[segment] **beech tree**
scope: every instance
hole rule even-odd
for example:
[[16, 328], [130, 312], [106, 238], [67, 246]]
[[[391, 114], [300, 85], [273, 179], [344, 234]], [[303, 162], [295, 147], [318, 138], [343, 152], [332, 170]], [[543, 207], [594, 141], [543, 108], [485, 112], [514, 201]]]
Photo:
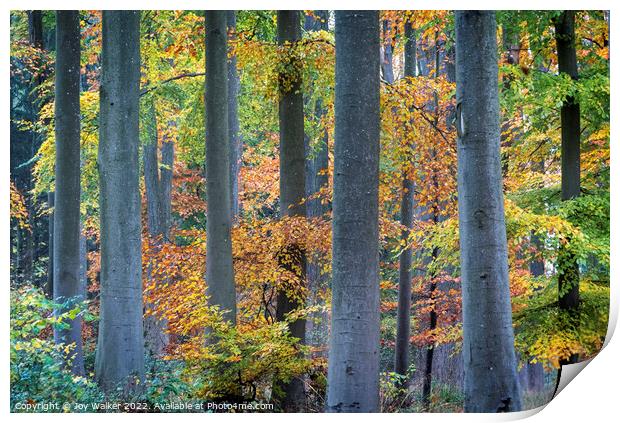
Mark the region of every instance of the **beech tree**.
[[[77, 303], [83, 299], [80, 276], [80, 105], [80, 20], [78, 11], [56, 11], [56, 46], [55, 119], [56, 156], [55, 177], [55, 209], [53, 227], [53, 262], [54, 282], [53, 295], [56, 302], [63, 305], [57, 312], [61, 314], [75, 307]], [[84, 374], [81, 328], [82, 320], [78, 314], [69, 324], [67, 329], [55, 328], [54, 335], [56, 343], [64, 344], [72, 348], [67, 358], [71, 363], [72, 371], [79, 376]]]
[[465, 412], [498, 412], [517, 411], [521, 409], [520, 387], [517, 376], [508, 273], [508, 259], [500, 158], [500, 133], [498, 87], [498, 72], [495, 13], [491, 11], [456, 11], [455, 16], [456, 42], [456, 61], [458, 157], [458, 198], [462, 297]]
[[[243, 147], [240, 135], [238, 108], [238, 99], [240, 87], [240, 82], [237, 67], [237, 59], [233, 49], [229, 45], [230, 54], [228, 60], [228, 125], [230, 145], [230, 175], [231, 197], [231, 213], [234, 220], [239, 213], [239, 176]], [[231, 41], [237, 38], [236, 31], [236, 11], [230, 9], [227, 13], [227, 29], [229, 37]]]
[[[147, 207], [147, 223], [149, 235], [155, 244], [155, 248], [159, 249], [163, 243], [169, 242], [171, 219], [172, 170], [174, 163], [174, 143], [170, 140], [165, 140], [159, 149], [159, 136], [157, 128], [157, 121], [154, 102], [149, 103], [150, 126], [146, 132], [148, 138], [143, 145], [143, 163], [146, 201]], [[165, 347], [169, 343], [169, 338], [166, 332], [166, 321], [160, 316], [146, 316], [145, 321], [145, 338], [149, 351], [156, 355], [162, 354]], [[147, 271], [147, 278], [152, 278], [150, 262]], [[161, 154], [161, 163], [158, 154], [159, 150]]]
[[[11, 410], [32, 411], [31, 403], [82, 403], [84, 411], [100, 410], [102, 395], [116, 403], [103, 407], [111, 411], [147, 411], [138, 400], [160, 409], [161, 401], [218, 403], [204, 411], [224, 411], [222, 403], [273, 404], [273, 411], [304, 412], [510, 411], [543, 405], [554, 388], [550, 371], [578, 358], [590, 359], [601, 349], [608, 326], [610, 247], [609, 13], [605, 11], [505, 11], [494, 13], [439, 10], [332, 11], [235, 11], [155, 10], [143, 12], [61, 11], [35, 11], [15, 10], [10, 12], [11, 234], [10, 319]], [[80, 367], [79, 340], [84, 346], [83, 372]]]
[[[563, 99], [561, 110], [561, 198], [563, 202], [579, 197], [580, 193], [580, 106], [577, 100], [573, 95]], [[558, 69], [560, 74], [567, 74], [573, 81], [578, 79], [577, 59], [575, 45], [575, 32], [574, 27], [575, 11], [566, 10], [555, 21], [555, 36], [557, 48]], [[558, 273], [559, 305], [561, 310], [567, 310], [574, 319], [579, 303], [579, 268], [576, 257], [567, 248], [561, 248], [558, 258]], [[578, 362], [578, 354], [573, 354], [564, 364]]]
[[[323, 130], [315, 137], [318, 139], [312, 139], [308, 134], [304, 134], [305, 144], [306, 168], [306, 214], [308, 218], [323, 218], [330, 207], [328, 203], [319, 198], [320, 192], [328, 187], [329, 180], [328, 169], [329, 161], [328, 138], [328, 130]], [[329, 320], [327, 313], [322, 311], [315, 314], [307, 320], [307, 334], [308, 344], [314, 346], [323, 346], [328, 342]], [[307, 267], [307, 284], [310, 298], [308, 302], [309, 306], [320, 304], [319, 293], [328, 285], [329, 275], [323, 274], [319, 265], [309, 260]], [[315, 10], [312, 15], [306, 15], [304, 23], [305, 32], [328, 31], [329, 10]], [[314, 111], [314, 119], [319, 122], [327, 113], [326, 108], [320, 98], [316, 100]], [[311, 93], [303, 93], [310, 97]], [[325, 352], [320, 353], [326, 357]], [[310, 98], [303, 100], [308, 102]]]
[[[397, 314], [397, 329], [395, 349], [394, 372], [401, 375], [406, 375], [409, 365], [411, 296], [412, 262], [412, 251], [410, 247], [403, 250], [400, 256], [399, 265], [398, 303]], [[402, 176], [401, 223], [404, 227], [401, 237], [407, 243], [413, 223], [414, 193], [415, 186], [405, 169]], [[404, 77], [416, 77], [417, 57], [415, 33], [409, 21], [405, 25], [405, 34], [406, 38], [404, 60]]]
[[231, 231], [230, 172], [230, 151], [228, 118], [227, 47], [227, 11], [207, 11], [205, 15], [206, 31], [206, 83], [205, 90], [206, 130], [206, 172], [207, 194], [207, 266], [206, 271], [207, 291], [210, 303], [219, 306], [225, 314], [226, 319], [234, 325], [236, 320], [236, 297], [232, 257]]
[[100, 94], [100, 125], [98, 159], [100, 194], [101, 265], [100, 282], [100, 320], [95, 368], [97, 380], [104, 390], [110, 391], [120, 384], [126, 392], [142, 388], [144, 379], [144, 351], [142, 289], [141, 233], [138, 150], [139, 139], [140, 27], [140, 11], [104, 11], [102, 27], [101, 79]]
[[335, 19], [336, 45], [335, 137], [332, 265], [333, 269], [332, 312], [326, 410], [330, 412], [379, 412], [379, 335], [378, 212], [378, 189], [380, 113], [379, 106], [380, 62], [379, 16], [377, 11], [336, 11]]
[[[305, 158], [303, 95], [301, 91], [301, 75], [296, 65], [299, 61], [295, 44], [301, 40], [301, 11], [288, 10], [277, 12], [277, 30], [278, 44], [282, 48], [281, 59], [286, 64], [282, 67], [287, 70], [279, 74], [279, 97], [278, 108], [279, 112], [280, 156], [280, 211], [282, 216], [306, 216], [305, 195]], [[292, 272], [301, 283], [305, 286], [306, 270], [305, 252], [297, 245], [288, 245], [280, 254], [280, 261], [283, 267]], [[277, 299], [276, 317], [277, 321], [283, 321], [287, 314], [305, 305], [304, 298], [290, 294], [294, 286], [284, 286], [279, 288]], [[291, 411], [298, 410], [306, 400], [302, 378], [294, 378], [282, 388], [284, 394], [282, 401], [283, 409]], [[306, 339], [306, 320], [299, 318], [289, 323], [290, 334], [304, 344]]]

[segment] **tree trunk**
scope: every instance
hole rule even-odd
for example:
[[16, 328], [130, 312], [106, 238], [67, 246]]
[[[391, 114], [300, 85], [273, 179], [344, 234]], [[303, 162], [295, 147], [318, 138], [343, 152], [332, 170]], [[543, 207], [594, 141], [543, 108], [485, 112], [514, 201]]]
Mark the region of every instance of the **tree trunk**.
[[[147, 139], [144, 145], [143, 155], [144, 173], [147, 208], [147, 222], [150, 239], [155, 243], [154, 250], [159, 251], [163, 242], [167, 242], [169, 235], [170, 205], [170, 182], [171, 176], [167, 176], [165, 181], [165, 175], [171, 174], [171, 169], [160, 168], [157, 155], [158, 145], [158, 136], [156, 112], [153, 102], [150, 102], [148, 112], [151, 124], [147, 131]], [[169, 342], [167, 331], [167, 321], [161, 316], [156, 314], [147, 316], [144, 321], [145, 331], [145, 339], [148, 350], [155, 356], [161, 355]], [[169, 141], [162, 144], [162, 161], [165, 166], [172, 166], [172, 158], [167, 156], [168, 164], [163, 150], [173, 148]], [[147, 279], [152, 279], [152, 263], [148, 263], [147, 270]], [[146, 307], [154, 307], [151, 303]]]
[[[574, 199], [580, 195], [580, 106], [575, 97], [568, 97], [563, 100], [561, 111], [561, 197], [563, 201]], [[568, 249], [560, 248], [558, 260], [559, 305], [561, 310], [567, 310], [575, 319], [579, 303], [579, 269], [576, 258]], [[567, 74], [575, 81], [578, 77], [578, 72], [575, 43], [574, 20], [575, 11], [566, 10], [555, 20], [555, 29], [559, 72]], [[578, 361], [578, 356], [574, 354], [562, 364], [574, 363]]]
[[383, 20], [382, 24], [383, 32], [382, 58], [381, 69], [382, 75], [384, 80], [389, 84], [394, 83], [394, 75], [392, 59], [393, 57], [393, 46], [392, 48], [393, 37], [388, 37], [388, 34], [391, 29], [391, 22], [388, 20]]
[[[53, 299], [53, 291], [54, 287], [53, 280], [54, 280], [53, 275], [53, 261], [54, 253], [53, 255], [54, 235], [54, 192], [48, 192], [48, 209], [50, 209], [48, 216], [48, 270], [47, 274], [48, 278], [47, 285], [45, 291], [46, 296], [51, 299]], [[19, 227], [17, 229], [19, 232]]]
[[[324, 218], [325, 213], [329, 212], [329, 204], [323, 204], [320, 198], [311, 198], [328, 186], [329, 178], [327, 173], [328, 163], [328, 134], [326, 130], [319, 134], [318, 140], [311, 140], [309, 136], [305, 134], [306, 164], [306, 205], [308, 218]], [[329, 317], [327, 311], [319, 311], [311, 316], [306, 323], [306, 331], [309, 344], [318, 349], [317, 356], [327, 357], [326, 346], [328, 342], [329, 324]], [[309, 260], [307, 267], [307, 273], [308, 289], [310, 296], [307, 303], [311, 306], [323, 303], [320, 293], [327, 288], [329, 281], [328, 275], [322, 274], [320, 265], [315, 264], [315, 260]], [[313, 15], [306, 15], [304, 25], [305, 31], [328, 31], [329, 12], [325, 10], [314, 10]], [[327, 112], [320, 99], [315, 104], [314, 118], [317, 123]]]
[[[24, 186], [20, 188], [24, 194], [25, 203], [28, 214], [28, 222], [30, 230], [17, 228], [21, 233], [23, 251], [18, 250], [18, 255], [23, 254], [18, 263], [22, 271], [22, 275], [24, 280], [36, 286], [34, 267], [36, 260], [36, 246], [35, 239], [36, 235], [37, 211], [34, 204], [36, 200], [31, 192], [34, 186], [34, 183], [31, 170], [27, 170], [25, 177]], [[38, 10], [28, 11], [28, 20], [29, 42], [34, 48], [43, 49], [43, 30], [42, 11]], [[42, 83], [44, 78], [43, 74], [39, 74], [34, 79], [29, 89], [29, 94], [31, 106], [29, 119], [34, 122], [38, 119], [40, 108], [37, 89]], [[37, 132], [33, 130], [31, 134], [28, 157], [29, 160], [33, 158], [39, 149], [41, 138]]]
[[[280, 210], [282, 216], [306, 216], [305, 196], [305, 158], [303, 96], [301, 92], [301, 76], [293, 71], [279, 76], [279, 104], [280, 160]], [[298, 59], [295, 45], [301, 38], [301, 12], [296, 10], [278, 11], [277, 18], [278, 44], [286, 48], [281, 60], [287, 60], [292, 66]], [[301, 411], [305, 404], [305, 396], [303, 380], [297, 376], [282, 387], [281, 408], [286, 411]], [[305, 305], [305, 299], [291, 295], [287, 292], [296, 288], [293, 286], [279, 287], [277, 298], [276, 319], [282, 322], [287, 314]], [[293, 262], [281, 265], [296, 276], [300, 283], [305, 285], [306, 271], [305, 253], [298, 245], [289, 245], [282, 252], [282, 256], [292, 257]], [[299, 343], [305, 344], [305, 319], [299, 319], [289, 323], [289, 330], [292, 336], [299, 339]]]
[[456, 43], [457, 120], [458, 146], [458, 191], [463, 321], [463, 349], [465, 372], [464, 388], [466, 412], [493, 412], [516, 411], [521, 409], [520, 389], [516, 369], [508, 272], [507, 246], [501, 174], [497, 47], [495, 13], [491, 11], [457, 11], [455, 15]]
[[[405, 248], [400, 256], [399, 267], [399, 284], [397, 318], [397, 330], [395, 348], [395, 361], [394, 370], [396, 374], [406, 375], [409, 367], [410, 332], [411, 290], [412, 275], [411, 271], [412, 261], [412, 248]], [[408, 174], [408, 170], [406, 168], [403, 172], [401, 206], [401, 224], [403, 228], [401, 238], [407, 243], [413, 223], [414, 195], [414, 184]], [[416, 77], [416, 45], [415, 32], [408, 21], [405, 26], [405, 77]]]
[[[84, 299], [80, 287], [80, 94], [80, 24], [78, 11], [57, 11], [56, 49], [55, 120], [56, 159], [55, 164], [55, 196], [53, 260], [54, 301], [63, 306], [56, 310], [57, 314], [68, 312]], [[54, 328], [55, 343], [74, 346], [65, 358], [75, 375], [84, 375], [81, 329], [82, 318], [78, 315], [75, 319], [69, 321], [67, 329]]]
[[147, 116], [149, 121], [148, 138], [144, 143], [143, 152], [143, 161], [145, 190], [147, 206], [147, 223], [150, 236], [155, 237], [162, 234], [160, 190], [159, 165], [157, 154], [158, 148], [158, 135], [156, 113], [152, 100], [148, 106]]
[[[239, 191], [239, 181], [238, 181], [241, 164], [243, 146], [240, 134], [238, 111], [238, 99], [240, 87], [240, 81], [237, 68], [237, 56], [233, 54], [228, 61], [228, 72], [227, 76], [228, 80], [228, 125], [230, 144], [230, 176], [231, 198], [231, 213], [234, 220], [239, 215], [239, 201], [238, 197]], [[236, 13], [233, 9], [227, 12], [227, 28], [229, 36], [231, 40], [236, 40]]]
[[206, 134], [206, 170], [207, 192], [207, 268], [206, 272], [207, 288], [210, 304], [219, 306], [224, 313], [225, 318], [234, 325], [236, 321], [236, 295], [233, 268], [231, 236], [230, 167], [230, 149], [228, 121], [227, 47], [227, 11], [206, 11], [206, 18]]
[[29, 41], [34, 47], [41, 49], [43, 48], [43, 34], [42, 11], [40, 10], [32, 10], [28, 12], [28, 19]]
[[378, 194], [380, 114], [379, 95], [380, 43], [379, 16], [377, 11], [336, 11], [336, 71], [334, 192], [333, 215], [333, 259], [332, 326], [330, 337], [327, 404], [326, 410], [332, 412], [379, 412], [379, 350], [380, 332], [378, 246]]
[[[433, 342], [426, 348], [426, 357], [423, 386], [422, 399], [424, 407], [428, 410], [430, 406], [432, 385], [433, 367], [433, 363], [435, 347]], [[436, 329], [438, 317], [434, 307], [435, 293], [437, 288], [436, 277], [436, 272], [426, 273], [430, 280], [429, 293], [429, 299], [433, 303], [429, 314], [429, 329], [431, 333]], [[438, 42], [438, 33], [435, 31], [434, 50], [434, 79], [438, 78], [440, 71], [440, 52]], [[439, 206], [439, 202], [436, 198], [432, 205], [429, 213], [424, 216], [424, 220], [431, 220], [435, 226], [439, 221], [438, 210]], [[435, 95], [433, 104], [434, 114], [434, 125], [438, 125], [439, 108], [437, 95]], [[439, 189], [436, 175], [432, 172], [429, 179], [436, 193]], [[439, 252], [438, 248], [433, 248], [430, 265], [434, 263], [438, 256]], [[432, 154], [433, 160], [436, 156], [436, 152], [433, 148]]]
[[140, 200], [138, 155], [139, 139], [140, 27], [140, 11], [103, 11], [100, 102], [100, 136], [98, 156], [100, 191], [101, 270], [100, 277], [100, 320], [95, 368], [97, 380], [103, 389], [110, 392], [120, 385], [127, 395], [133, 391], [139, 391], [144, 385], [144, 349], [143, 326]]
[[[159, 172], [160, 180], [160, 188], [159, 192], [160, 196], [160, 206], [162, 231], [162, 235], [165, 242], [170, 242], [170, 230], [172, 223], [172, 210], [171, 199], [173, 175], [174, 157], [174, 142], [171, 140], [164, 139], [161, 148], [161, 164]], [[175, 122], [169, 122], [169, 125], [175, 125]]]

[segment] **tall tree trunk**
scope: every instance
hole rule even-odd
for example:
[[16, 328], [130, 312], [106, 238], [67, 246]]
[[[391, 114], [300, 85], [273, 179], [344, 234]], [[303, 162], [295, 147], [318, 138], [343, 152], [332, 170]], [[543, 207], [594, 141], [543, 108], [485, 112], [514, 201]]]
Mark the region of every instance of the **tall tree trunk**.
[[[54, 287], [53, 280], [54, 280], [53, 275], [53, 264], [54, 226], [54, 192], [48, 192], [48, 209], [50, 210], [48, 216], [48, 268], [47, 277], [48, 275], [47, 285], [45, 291], [47, 297], [51, 299], [53, 298], [53, 291]], [[17, 229], [19, 232], [19, 227]]]
[[379, 110], [380, 54], [379, 16], [377, 11], [336, 11], [336, 71], [334, 192], [333, 215], [333, 264], [332, 319], [328, 375], [327, 412], [379, 412], [379, 349], [380, 333], [378, 251], [378, 194], [380, 114]]
[[[57, 28], [56, 33], [56, 43], [55, 124], [56, 157], [55, 166], [55, 197], [53, 257], [54, 301], [63, 306], [56, 310], [57, 314], [68, 312], [84, 299], [80, 287], [80, 94], [80, 24], [78, 11], [56, 11]], [[74, 345], [66, 359], [75, 375], [84, 375], [81, 329], [82, 318], [78, 315], [75, 319], [70, 320], [66, 329], [54, 328], [54, 339], [57, 344]]]
[[140, 21], [140, 11], [107, 11], [103, 11], [100, 102], [100, 136], [98, 156], [100, 196], [101, 267], [100, 280], [100, 320], [95, 368], [97, 380], [104, 390], [111, 391], [120, 385], [126, 394], [141, 389], [144, 383], [144, 349], [143, 324], [140, 202], [138, 152], [139, 145]]
[[463, 349], [465, 373], [465, 412], [493, 412], [516, 411], [521, 409], [520, 391], [516, 368], [508, 272], [507, 246], [501, 173], [497, 51], [495, 13], [491, 11], [456, 11], [455, 16], [456, 41], [457, 126], [458, 140], [458, 192], [463, 322]]
[[[424, 375], [422, 398], [423, 404], [426, 409], [429, 409], [431, 397], [433, 369], [433, 363], [435, 347], [433, 342], [426, 348], [426, 359]], [[435, 294], [437, 287], [436, 276], [436, 272], [426, 273], [430, 279], [429, 290], [429, 299], [432, 305], [429, 315], [429, 329], [431, 333], [436, 329], [438, 317], [435, 308]], [[438, 33], [435, 31], [434, 50], [434, 79], [438, 78], [440, 71], [440, 52], [438, 42]], [[435, 199], [430, 211], [424, 219], [431, 220], [435, 226], [439, 221], [438, 211], [439, 205], [438, 199]], [[434, 115], [434, 125], [438, 126], [439, 107], [437, 94], [435, 94], [433, 103]], [[437, 177], [433, 171], [429, 179], [436, 193], [439, 191]], [[438, 248], [433, 248], [431, 257], [431, 263], [434, 263], [439, 253]], [[433, 160], [436, 156], [436, 152], [433, 148], [432, 154]]]
[[[280, 208], [282, 216], [306, 216], [305, 196], [305, 158], [303, 96], [301, 92], [301, 76], [294, 71], [279, 76], [279, 104], [280, 160]], [[296, 10], [278, 11], [277, 19], [278, 44], [284, 47], [283, 60], [290, 61], [291, 69], [297, 69], [294, 65], [297, 60], [296, 44], [301, 38], [301, 12]], [[281, 401], [282, 409], [286, 411], [301, 411], [305, 404], [305, 396], [303, 380], [297, 377], [281, 387], [283, 394]], [[283, 257], [292, 257], [293, 263], [283, 260], [281, 265], [294, 274], [301, 284], [305, 285], [306, 273], [305, 252], [297, 245], [288, 245], [281, 253]], [[297, 295], [290, 295], [290, 291], [296, 288], [293, 286], [279, 287], [277, 298], [276, 319], [283, 322], [287, 314], [305, 305], [305, 298], [299, 299]], [[289, 330], [292, 336], [299, 339], [299, 343], [305, 344], [305, 319], [298, 319], [289, 323]]]
[[206, 18], [206, 134], [206, 165], [207, 199], [207, 267], [206, 271], [207, 289], [210, 303], [221, 308], [226, 319], [234, 325], [236, 321], [236, 295], [233, 268], [231, 236], [230, 167], [230, 149], [228, 121], [227, 49], [227, 11], [206, 11]]
[[[327, 187], [329, 177], [327, 173], [328, 163], [328, 132], [324, 129], [318, 136], [316, 140], [311, 140], [309, 136], [305, 134], [306, 164], [306, 205], [308, 218], [322, 218], [329, 209], [329, 205], [322, 202], [320, 198], [311, 198], [319, 193], [323, 188]], [[307, 321], [306, 328], [308, 343], [314, 347], [320, 348], [317, 355], [327, 357], [326, 346], [328, 342], [329, 324], [329, 317], [326, 311], [315, 312]], [[315, 264], [315, 260], [309, 260], [307, 267], [308, 290], [310, 295], [308, 302], [310, 306], [322, 304], [323, 300], [320, 294], [327, 286], [329, 281], [328, 275], [322, 274], [320, 265]], [[305, 15], [304, 29], [309, 32], [314, 31], [328, 31], [329, 12], [325, 10], [315, 10], [312, 15]], [[317, 123], [327, 112], [320, 99], [317, 99], [314, 112], [314, 118]]]
[[[173, 148], [173, 144], [165, 141], [162, 146], [162, 162], [164, 166], [160, 169], [158, 157], [158, 137], [156, 110], [152, 101], [148, 112], [151, 124], [147, 133], [148, 138], [144, 145], [143, 157], [145, 185], [147, 208], [147, 222], [150, 239], [156, 244], [152, 247], [157, 251], [161, 249], [162, 243], [167, 242], [169, 237], [170, 211], [170, 195], [171, 171], [173, 153], [165, 154], [165, 151]], [[145, 339], [148, 350], [155, 356], [161, 355], [170, 341], [166, 331], [167, 321], [161, 316], [155, 314], [147, 316], [144, 321], [145, 331]], [[152, 263], [148, 263], [147, 270], [147, 280], [152, 278]], [[152, 307], [152, 304], [147, 304], [147, 307]]]
[[[238, 99], [240, 87], [240, 81], [237, 68], [237, 58], [235, 54], [232, 54], [228, 61], [228, 122], [230, 145], [230, 176], [231, 198], [231, 213], [234, 220], [239, 215], [239, 181], [238, 181], [241, 164], [243, 146], [240, 134], [238, 111]], [[236, 11], [230, 9], [227, 13], [227, 28], [230, 40], [236, 40]], [[228, 50], [232, 50], [231, 46]]]
[[153, 101], [148, 104], [147, 116], [149, 120], [148, 137], [145, 141], [143, 149], [143, 161], [145, 190], [147, 206], [147, 224], [150, 237], [155, 237], [162, 234], [160, 190], [159, 164], [158, 157], [158, 134], [156, 113]]
[[[399, 284], [397, 318], [397, 330], [395, 348], [395, 361], [394, 370], [396, 374], [406, 375], [409, 367], [410, 332], [411, 289], [412, 275], [411, 271], [412, 261], [412, 249], [407, 246], [400, 255], [399, 268]], [[401, 236], [404, 242], [408, 242], [409, 236], [413, 223], [414, 193], [414, 184], [410, 177], [407, 168], [403, 172], [401, 203], [401, 224], [403, 228]], [[405, 29], [405, 77], [416, 77], [416, 42], [415, 33], [410, 22], [405, 22]]]
[[[561, 113], [561, 197], [564, 202], [576, 198], [580, 195], [580, 106], [575, 97], [568, 97], [562, 102]], [[558, 257], [559, 306], [561, 310], [567, 310], [575, 319], [579, 303], [579, 269], [576, 258], [568, 249], [561, 248]], [[555, 29], [559, 72], [569, 75], [573, 80], [577, 80], [578, 76], [574, 29], [575, 11], [566, 10], [555, 20]], [[574, 363], [578, 361], [578, 356], [574, 353], [564, 364]]]
[[[37, 234], [36, 226], [37, 220], [37, 211], [34, 204], [36, 200], [31, 192], [34, 185], [31, 168], [26, 173], [23, 187], [21, 187], [24, 194], [25, 203], [28, 214], [28, 223], [31, 230], [20, 229], [22, 237], [23, 252], [18, 251], [18, 256], [22, 253], [18, 268], [21, 268], [23, 277], [29, 283], [36, 284], [34, 270], [34, 265], [36, 261], [36, 245], [35, 238]], [[43, 31], [42, 10], [30, 10], [28, 14], [29, 43], [36, 49], [43, 49]], [[37, 120], [40, 109], [37, 96], [38, 95], [37, 88], [43, 83], [44, 75], [38, 74], [29, 88], [30, 93], [31, 109], [29, 119], [34, 122]], [[38, 150], [40, 145], [41, 138], [36, 131], [31, 131], [31, 139], [29, 146], [28, 160], [32, 159]]]

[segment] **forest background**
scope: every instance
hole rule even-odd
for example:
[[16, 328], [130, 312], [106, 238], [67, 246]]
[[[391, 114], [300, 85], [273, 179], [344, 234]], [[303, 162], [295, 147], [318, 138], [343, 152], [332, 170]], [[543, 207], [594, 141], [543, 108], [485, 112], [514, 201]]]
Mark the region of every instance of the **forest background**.
[[[430, 43], [428, 44], [433, 44], [431, 43]], [[450, 334], [446, 335], [447, 336]], [[388, 288], [389, 288], [389, 287], [388, 286]], [[442, 335], [443, 337], [443, 334]], [[449, 343], [449, 342], [448, 341], [448, 343]]]

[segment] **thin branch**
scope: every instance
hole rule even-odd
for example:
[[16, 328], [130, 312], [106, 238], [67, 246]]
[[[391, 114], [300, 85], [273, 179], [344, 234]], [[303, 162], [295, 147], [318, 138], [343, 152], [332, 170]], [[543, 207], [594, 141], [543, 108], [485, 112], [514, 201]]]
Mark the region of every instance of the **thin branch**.
[[201, 76], [205, 76], [207, 74], [204, 72], [197, 72], [193, 73], [184, 73], [164, 80], [160, 82], [153, 86], [149, 86], [142, 88], [140, 93], [140, 97], [158, 88], [162, 85], [173, 81], [185, 78], [197, 77]]

